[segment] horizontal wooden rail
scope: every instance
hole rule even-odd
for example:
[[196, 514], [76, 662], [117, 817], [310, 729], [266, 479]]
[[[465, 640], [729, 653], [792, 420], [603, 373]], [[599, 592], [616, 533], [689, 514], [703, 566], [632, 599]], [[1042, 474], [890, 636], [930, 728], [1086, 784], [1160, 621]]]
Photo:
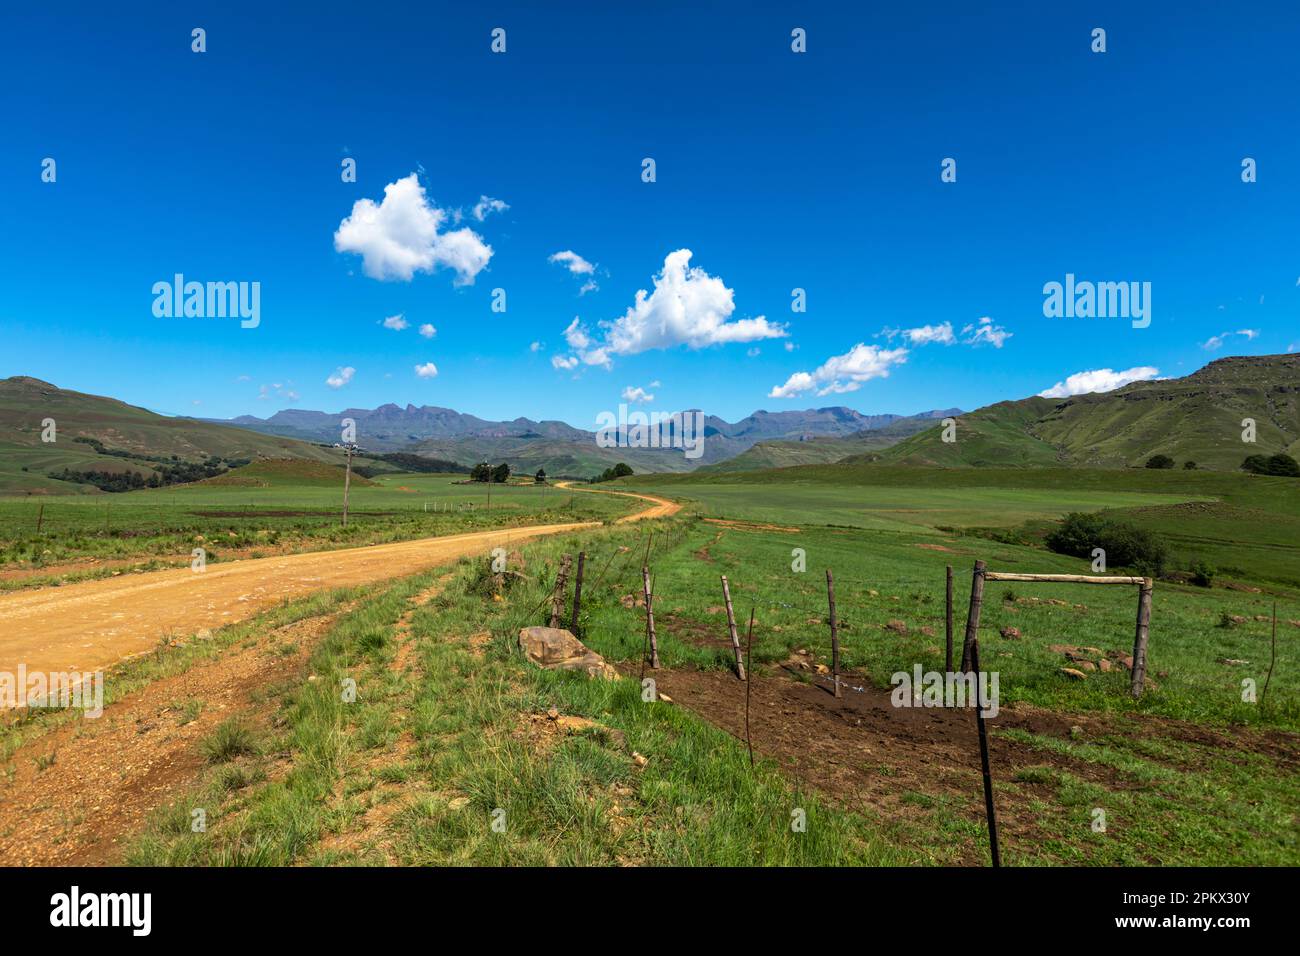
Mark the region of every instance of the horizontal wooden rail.
[[1096, 576], [1065, 574], [1041, 574], [986, 571], [984, 575], [988, 581], [1046, 582], [1100, 584], [1146, 585], [1149, 580], [1142, 577], [1126, 576]]

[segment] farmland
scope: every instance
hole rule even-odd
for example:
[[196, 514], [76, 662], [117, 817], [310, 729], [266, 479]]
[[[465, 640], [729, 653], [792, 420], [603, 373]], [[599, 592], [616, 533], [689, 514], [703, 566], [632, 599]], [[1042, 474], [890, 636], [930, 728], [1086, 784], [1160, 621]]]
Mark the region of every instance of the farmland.
[[[454, 484], [452, 476], [394, 475], [353, 486], [351, 538], [340, 537], [335, 479], [297, 467], [292, 474], [247, 473], [193, 487], [85, 497], [86, 512], [69, 512], [68, 556], [94, 554], [99, 507], [109, 498], [125, 528], [173, 522], [163, 540], [187, 556], [190, 535], [287, 528], [278, 545], [309, 550], [516, 522], [615, 518], [636, 506], [600, 491], [662, 492], [685, 502], [677, 517], [563, 534], [511, 550], [517, 584], [503, 589], [485, 577], [487, 555], [371, 586], [318, 592], [196, 639], [182, 634], [109, 673], [107, 717], [80, 730], [69, 712], [42, 713], [9, 726], [0, 739], [20, 801], [0, 817], [0, 856], [13, 861], [57, 839], [61, 861], [167, 864], [970, 864], [988, 859], [969, 711], [912, 711], [888, 705], [892, 673], [943, 668], [945, 566], [955, 567], [958, 641], [975, 557], [1000, 570], [1081, 572], [1087, 562], [1046, 552], [1029, 532], [1069, 510], [1111, 507], [1209, 539], [1196, 509], [1272, 510], [1281, 526], [1293, 519], [1285, 489], [1267, 481], [1126, 473], [983, 473], [929, 469], [796, 469], [752, 476], [636, 477], [590, 489], [495, 487], [489, 520], [485, 488]], [[989, 585], [979, 634], [984, 667], [1000, 674], [1001, 714], [989, 724], [1005, 861], [1014, 864], [1296, 864], [1296, 836], [1300, 661], [1294, 652], [1300, 608], [1294, 587], [1243, 572], [1228, 588], [1157, 582], [1147, 690], [1134, 702], [1122, 667], [1068, 678], [1066, 647], [1109, 661], [1132, 649], [1134, 590], [1073, 585]], [[520, 625], [542, 622], [561, 554], [583, 550], [588, 567], [578, 634], [631, 680], [608, 683], [528, 667], [514, 644]], [[160, 765], [185, 768], [157, 805], [104, 764], [104, 786], [122, 786], [123, 822], [76, 826], [78, 799], [65, 774], [91, 775], [118, 748], [150, 752]], [[719, 577], [727, 574], [742, 632], [754, 613], [750, 687], [756, 767], [750, 768], [744, 738], [745, 686], [733, 676]], [[646, 703], [638, 687], [645, 636], [640, 567], [649, 554], [661, 667], [648, 672], [668, 700]], [[822, 671], [830, 660], [824, 569], [834, 569], [846, 700], [834, 701]], [[206, 833], [183, 826], [192, 805], [209, 809]], [[346, 705], [333, 690], [344, 677], [357, 681], [358, 702]], [[1242, 700], [1243, 678], [1269, 689], [1257, 704]], [[1272, 661], [1272, 602], [1278, 602], [1278, 654]], [[8, 501], [4, 515], [26, 517], [31, 503]], [[498, 809], [511, 822], [504, 838], [490, 828]], [[1221, 553], [1237, 553], [1252, 541], [1222, 540]], [[789, 817], [802, 811], [808, 830], [792, 833]], [[1090, 827], [1098, 808], [1109, 822], [1103, 834]]]
[[628, 511], [626, 499], [591, 496], [578, 498], [555, 487], [526, 484], [493, 485], [490, 490], [485, 483], [465, 484], [465, 475], [387, 474], [368, 480], [354, 477], [350, 495], [350, 520], [346, 529], [341, 525], [342, 470], [331, 465], [306, 462], [273, 461], [258, 463], [206, 482], [126, 493], [49, 497], [0, 498], [0, 587], [13, 587], [189, 563], [193, 548], [204, 547], [208, 562], [381, 543], [526, 524], [605, 519]]

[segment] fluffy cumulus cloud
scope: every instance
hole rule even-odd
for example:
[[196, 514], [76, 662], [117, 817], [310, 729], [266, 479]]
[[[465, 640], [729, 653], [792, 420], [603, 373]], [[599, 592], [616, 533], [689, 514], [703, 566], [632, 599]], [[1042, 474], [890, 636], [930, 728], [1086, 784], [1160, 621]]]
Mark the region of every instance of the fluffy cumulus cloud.
[[1159, 376], [1159, 368], [1144, 366], [1118, 371], [1108, 368], [1083, 371], [1074, 374], [1050, 388], [1038, 393], [1041, 398], [1065, 398], [1073, 395], [1108, 392], [1133, 382], [1152, 380]]
[[355, 368], [348, 366], [337, 368], [335, 372], [326, 379], [326, 384], [333, 389], [338, 389], [350, 383], [355, 374]]
[[425, 323], [420, 326], [418, 331], [421, 336], [430, 339], [436, 335], [436, 328], [431, 324]]
[[735, 309], [733, 292], [721, 279], [690, 265], [691, 250], [681, 249], [667, 255], [662, 271], [654, 278], [654, 291], [639, 290], [631, 307], [618, 319], [599, 323], [600, 331], [594, 334], [575, 319], [565, 331], [566, 340], [575, 353], [570, 357], [585, 365], [611, 367], [614, 357], [682, 346], [699, 349], [711, 346], [785, 337], [788, 333], [782, 324], [769, 322], [764, 316], [732, 320]]
[[655, 396], [639, 386], [628, 386], [623, 389], [621, 396], [624, 402], [633, 403], [632, 404], [653, 402]]
[[832, 357], [812, 372], [801, 371], [795, 373], [782, 385], [773, 387], [769, 393], [771, 398], [794, 398], [812, 391], [819, 396], [857, 391], [867, 381], [888, 376], [891, 368], [904, 363], [908, 354], [907, 348], [883, 349], [877, 346], [860, 343], [844, 354]]
[[381, 323], [384, 328], [392, 330], [399, 331], [406, 329], [409, 325], [402, 314], [386, 317]]
[[435, 378], [438, 374], [438, 370], [436, 366], [433, 362], [425, 362], [427, 363], [415, 366], [415, 372], [418, 377], [423, 378]]
[[430, 273], [439, 268], [448, 268], [456, 273], [455, 284], [472, 284], [477, 274], [486, 267], [493, 251], [476, 232], [468, 228], [441, 231], [449, 213], [430, 203], [416, 173], [412, 174], [384, 187], [384, 199], [379, 204], [368, 198], [356, 201], [350, 215], [341, 221], [334, 235], [336, 251], [362, 255], [364, 273], [374, 279], [410, 281], [416, 272]]

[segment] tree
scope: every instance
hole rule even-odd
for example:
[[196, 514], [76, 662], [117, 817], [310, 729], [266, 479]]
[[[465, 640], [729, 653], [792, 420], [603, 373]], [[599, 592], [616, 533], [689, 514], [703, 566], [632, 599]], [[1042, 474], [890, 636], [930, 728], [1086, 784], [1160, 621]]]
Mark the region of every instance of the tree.
[[491, 480], [496, 483], [505, 483], [509, 478], [511, 471], [508, 463], [503, 463], [492, 469], [492, 476]]
[[1174, 467], [1175, 462], [1171, 457], [1162, 454], [1158, 454], [1149, 458], [1145, 465], [1146, 468], [1157, 469], [1170, 469]]
[[1185, 462], [1183, 466], [1184, 470], [1194, 470], [1198, 467], [1195, 462], [1190, 460]]
[[1261, 454], [1250, 455], [1241, 464], [1242, 469], [1256, 474], [1286, 477], [1300, 477], [1300, 464], [1291, 456], [1283, 453], [1279, 453], [1268, 457]]
[[540, 484], [546, 484], [546, 474], [543, 468], [539, 468], [535, 475], [535, 483]]
[[471, 470], [470, 477], [472, 481], [481, 482], [486, 482], [491, 478], [492, 470], [490, 465], [486, 462], [480, 462]]

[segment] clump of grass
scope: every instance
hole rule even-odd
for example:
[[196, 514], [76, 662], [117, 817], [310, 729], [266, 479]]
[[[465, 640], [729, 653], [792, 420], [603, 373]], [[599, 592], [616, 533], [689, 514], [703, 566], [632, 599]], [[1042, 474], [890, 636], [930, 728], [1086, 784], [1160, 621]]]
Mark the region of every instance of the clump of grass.
[[39, 755], [35, 760], [36, 767], [38, 772], [44, 771], [55, 764], [57, 756], [55, 752], [49, 752], [51, 753]]
[[240, 756], [256, 753], [256, 742], [252, 730], [236, 719], [230, 719], [219, 725], [211, 736], [203, 741], [202, 750], [209, 763], [215, 764], [224, 763]]
[[192, 698], [180, 704], [173, 702], [172, 706], [180, 710], [181, 714], [179, 722], [179, 726], [183, 726], [197, 720], [201, 713], [205, 705], [201, 699], [196, 698]]

